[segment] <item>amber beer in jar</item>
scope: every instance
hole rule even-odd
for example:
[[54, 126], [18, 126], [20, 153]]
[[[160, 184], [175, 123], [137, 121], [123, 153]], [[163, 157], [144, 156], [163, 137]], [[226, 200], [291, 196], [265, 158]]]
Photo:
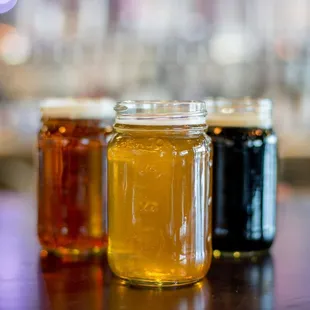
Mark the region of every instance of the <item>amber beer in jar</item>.
[[212, 256], [211, 241], [211, 215], [209, 191], [211, 159], [210, 155], [211, 141], [205, 133], [206, 127], [206, 111], [204, 102], [150, 101], [124, 101], [116, 105], [115, 135], [110, 141], [108, 147], [108, 172], [109, 232], [108, 261], [113, 273], [135, 285], [150, 286], [176, 286], [196, 282], [205, 276], [209, 268]]
[[276, 232], [276, 201], [277, 179], [277, 138], [272, 125], [272, 102], [268, 99], [258, 99], [245, 98], [241, 99], [206, 99], [208, 110], [208, 133], [212, 139], [214, 152], [213, 161], [213, 245], [215, 257], [226, 255], [235, 257], [256, 255], [267, 251], [271, 246], [274, 240]]
[[106, 140], [112, 129], [103, 122], [108, 113], [104, 102], [98, 101], [60, 99], [58, 100], [47, 100], [41, 105], [42, 125], [38, 138], [39, 165], [38, 192], [38, 235], [44, 253], [51, 252], [66, 259], [76, 258], [102, 252], [107, 246], [106, 172]]

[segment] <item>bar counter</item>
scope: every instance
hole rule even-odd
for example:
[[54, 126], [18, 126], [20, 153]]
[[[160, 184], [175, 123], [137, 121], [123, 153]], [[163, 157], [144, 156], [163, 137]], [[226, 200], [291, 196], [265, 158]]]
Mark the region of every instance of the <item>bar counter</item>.
[[40, 249], [36, 237], [36, 203], [34, 198], [28, 195], [9, 192], [0, 192], [0, 310], [33, 310], [40, 309], [75, 310], [110, 309], [135, 310], [210, 309], [215, 310], [236, 309], [240, 310], [273, 309], [310, 309], [310, 203], [310, 194], [295, 191], [292, 195], [283, 199], [278, 208], [278, 232], [276, 241], [269, 255], [245, 260], [237, 259], [219, 259], [214, 261], [206, 278], [202, 281], [192, 286], [174, 289], [147, 289], [128, 287], [112, 275], [104, 257], [89, 263], [76, 263], [64, 264], [55, 258], [40, 258]]

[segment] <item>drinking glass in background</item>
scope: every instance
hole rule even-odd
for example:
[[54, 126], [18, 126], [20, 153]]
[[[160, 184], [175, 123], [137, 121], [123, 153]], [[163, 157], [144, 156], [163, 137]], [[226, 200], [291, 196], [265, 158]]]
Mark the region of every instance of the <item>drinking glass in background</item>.
[[205, 276], [210, 266], [212, 256], [211, 239], [210, 173], [211, 161], [211, 140], [206, 135], [206, 111], [204, 102], [185, 101], [123, 101], [116, 105], [117, 114], [114, 127], [115, 133], [108, 146], [108, 178], [109, 230], [108, 261], [112, 271], [118, 276], [135, 285], [150, 286], [178, 286], [197, 282]]
[[212, 138], [214, 154], [213, 159], [213, 240], [214, 256], [229, 255], [236, 257], [252, 255], [267, 251], [271, 246], [274, 240], [276, 232], [277, 174], [277, 136], [273, 130], [272, 115], [272, 102], [268, 99], [257, 99], [246, 98], [242, 99], [206, 99], [209, 113], [208, 122], [209, 126], [208, 133]]
[[103, 100], [85, 99], [51, 99], [43, 102], [41, 106], [42, 118], [42, 125], [38, 138], [39, 161], [38, 166], [39, 173], [38, 182], [38, 236], [43, 249], [42, 254], [46, 255], [50, 252], [55, 254], [66, 260], [74, 260], [103, 252], [107, 244], [107, 215], [106, 192], [107, 183], [106, 176], [106, 150], [107, 140], [113, 128], [103, 120], [111, 118], [111, 110]]

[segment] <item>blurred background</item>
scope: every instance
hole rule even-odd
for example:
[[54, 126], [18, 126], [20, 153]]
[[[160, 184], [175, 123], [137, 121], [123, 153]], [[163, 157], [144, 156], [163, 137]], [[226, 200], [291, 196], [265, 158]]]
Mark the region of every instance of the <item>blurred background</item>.
[[35, 162], [34, 157], [36, 133], [40, 125], [38, 106], [42, 98], [72, 96], [108, 97], [114, 100], [127, 99], [201, 99], [208, 96], [254, 96], [271, 97], [275, 102], [274, 111], [275, 126], [280, 140], [280, 155], [281, 161], [280, 178], [283, 183], [305, 188], [310, 185], [310, 144], [308, 140], [310, 132], [310, 35], [310, 2], [305, 0], [144, 0], [0, 0], [0, 188], [21, 191], [34, 191]]

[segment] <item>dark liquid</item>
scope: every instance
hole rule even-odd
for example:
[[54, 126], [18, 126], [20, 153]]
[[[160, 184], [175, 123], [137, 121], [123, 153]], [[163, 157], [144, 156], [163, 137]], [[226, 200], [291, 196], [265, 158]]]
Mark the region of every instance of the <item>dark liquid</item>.
[[214, 151], [213, 164], [213, 249], [225, 252], [243, 252], [267, 250], [271, 246], [275, 236], [276, 228], [276, 194], [277, 172], [277, 139], [273, 131], [269, 129], [221, 127], [210, 127], [207, 132], [212, 139]]

